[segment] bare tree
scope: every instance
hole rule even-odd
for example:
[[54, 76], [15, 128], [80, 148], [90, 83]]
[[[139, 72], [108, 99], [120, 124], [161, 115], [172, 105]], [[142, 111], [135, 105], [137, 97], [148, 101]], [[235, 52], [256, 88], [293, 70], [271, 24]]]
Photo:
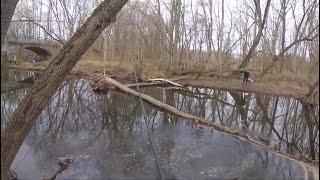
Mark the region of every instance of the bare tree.
[[76, 63], [106, 27], [114, 21], [116, 15], [128, 0], [105, 0], [97, 7], [88, 19], [76, 32], [66, 44], [60, 53], [58, 54], [44, 71], [42, 76], [38, 78], [33, 86], [19, 105], [14, 113], [6, 127], [1, 133], [1, 166], [8, 173], [1, 173], [8, 176], [10, 166], [23, 141], [34, 124], [42, 110], [48, 103], [68, 72], [73, 68]]
[[[311, 2], [308, 7], [304, 8], [304, 12], [302, 17], [299, 22], [296, 20], [295, 24], [295, 35], [293, 40], [289, 45], [284, 48], [281, 48], [281, 50], [277, 55], [273, 55], [272, 62], [260, 73], [258, 77], [262, 77], [273, 67], [274, 67], [275, 63], [281, 60], [285, 53], [295, 46], [298, 45], [303, 42], [308, 41], [312, 42], [313, 41], [319, 36], [319, 33], [317, 32], [319, 28], [319, 24], [312, 26], [313, 28], [308, 31], [305, 30], [310, 22], [312, 16], [315, 12], [317, 5], [316, 1]], [[294, 54], [296, 53], [297, 49], [294, 49]], [[283, 40], [281, 44], [284, 44]], [[296, 19], [295, 16], [294, 17], [293, 15], [294, 19]]]
[[260, 7], [260, 0], [255, 0], [254, 3], [255, 1], [256, 12], [258, 17], [257, 21], [259, 29], [258, 28], [258, 33], [255, 37], [247, 55], [246, 55], [241, 63], [238, 68], [239, 69], [245, 68], [249, 63], [258, 44], [262, 35], [263, 30], [267, 20], [271, 0], [267, 0], [267, 3], [264, 12], [263, 19], [262, 17]]

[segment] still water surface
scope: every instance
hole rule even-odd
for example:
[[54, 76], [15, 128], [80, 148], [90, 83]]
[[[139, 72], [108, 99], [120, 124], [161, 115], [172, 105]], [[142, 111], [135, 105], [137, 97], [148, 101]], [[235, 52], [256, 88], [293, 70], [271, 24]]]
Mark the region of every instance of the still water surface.
[[[145, 103], [144, 104], [146, 117], [144, 117], [139, 99], [114, 91], [110, 91], [105, 94], [94, 94], [89, 84], [86, 80], [81, 79], [65, 82], [55, 95], [51, 102], [43, 111], [38, 120], [21, 147], [11, 167], [21, 179], [38, 179], [52, 175], [58, 167], [59, 158], [69, 156], [73, 161], [67, 169], [57, 176], [57, 179], [103, 179], [107, 177], [113, 179], [160, 179], [149, 142], [145, 119], [152, 137], [153, 144], [162, 175], [167, 179], [210, 179], [215, 178], [238, 179], [302, 179], [305, 175], [304, 169], [297, 163], [278, 156], [253, 145], [228, 136], [212, 129], [194, 126], [179, 118]], [[142, 89], [145, 93], [186, 112], [201, 116], [213, 122], [259, 136], [266, 142], [285, 152], [292, 154], [308, 151], [309, 145], [307, 127], [304, 122], [300, 103], [294, 99], [252, 94], [191, 87], [186, 90], [169, 90], [154, 87]], [[27, 88], [1, 93], [1, 122], [2, 128], [26, 93]], [[318, 143], [318, 130], [315, 138]]]

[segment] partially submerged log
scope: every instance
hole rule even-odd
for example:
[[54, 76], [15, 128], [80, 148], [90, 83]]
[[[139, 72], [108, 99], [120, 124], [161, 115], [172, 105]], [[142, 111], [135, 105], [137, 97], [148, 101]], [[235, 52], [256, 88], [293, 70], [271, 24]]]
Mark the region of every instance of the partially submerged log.
[[164, 85], [166, 83], [160, 82], [155, 82], [151, 83], [139, 83], [135, 84], [137, 83], [131, 84], [126, 84], [125, 86], [129, 88], [136, 88], [137, 86], [141, 87], [145, 87], [154, 86]]
[[164, 87], [164, 89], [169, 90], [184, 90], [184, 88], [183, 87], [169, 86], [168, 87]]
[[149, 79], [148, 81], [160, 81], [168, 83], [175, 86], [182, 87], [184, 87], [182, 85], [174, 82], [170, 80], [161, 78], [157, 78], [153, 79]]
[[[129, 84], [123, 85], [129, 88], [146, 87], [154, 86], [167, 85], [174, 85], [172, 86], [174, 87], [170, 86], [170, 89], [181, 89], [183, 86], [170, 80], [159, 78], [154, 80], [159, 81], [161, 82], [143, 82], [139, 83]], [[94, 82], [90, 84], [94, 92], [100, 93], [101, 92], [106, 92], [110, 89], [115, 89], [115, 86], [112, 84], [101, 84], [98, 79], [88, 78], [90, 79], [94, 81]], [[86, 77], [87, 75], [88, 74], [83, 74], [83, 77]]]
[[[140, 97], [151, 104], [156, 106], [160, 108], [175, 114], [179, 116], [190, 120], [193, 122], [199, 123], [200, 122], [204, 124], [211, 124], [204, 119], [187, 113], [186, 113], [179, 110], [152, 97], [148, 95], [140, 93], [131, 89], [128, 87], [116, 81], [109, 77], [105, 77], [105, 82], [108, 83], [112, 84], [124, 92], [134, 96], [136, 97]], [[219, 130], [224, 131], [225, 129], [224, 127], [216, 125], [212, 125]]]
[[[116, 81], [109, 77], [104, 78], [95, 76], [93, 79], [99, 79], [103, 78], [101, 83], [112, 84], [124, 92], [136, 97], [140, 98], [145, 101], [163, 110], [167, 111], [185, 119], [192, 123], [194, 123], [205, 126], [214, 128], [214, 129], [226, 134], [230, 135], [241, 140], [249, 142], [255, 145], [268, 151], [276, 154], [287, 159], [295, 161], [302, 165], [303, 169], [304, 167], [307, 175], [308, 171], [312, 171], [314, 176], [317, 177], [318, 171], [315, 172], [313, 163], [302, 161], [297, 157], [283, 153], [264, 143], [258, 138], [244, 133], [238, 130], [233, 130], [226, 127], [215, 124], [210, 122], [203, 118], [192, 115], [179, 110], [176, 108], [162, 102], [152, 97], [133, 90], [126, 86]], [[91, 76], [93, 75], [88, 75]]]

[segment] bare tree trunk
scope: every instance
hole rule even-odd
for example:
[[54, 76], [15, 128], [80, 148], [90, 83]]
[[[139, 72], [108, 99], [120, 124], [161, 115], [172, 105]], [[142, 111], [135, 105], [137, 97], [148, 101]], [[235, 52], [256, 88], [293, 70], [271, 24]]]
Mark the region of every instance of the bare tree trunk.
[[259, 43], [260, 39], [262, 35], [262, 32], [264, 28], [265, 24], [267, 20], [268, 13], [271, 1], [272, 0], [268, 0], [265, 9], [264, 13], [264, 17], [261, 23], [260, 0], [255, 0], [256, 5], [258, 12], [257, 11], [258, 15], [259, 28], [257, 36], [254, 38], [253, 43], [250, 48], [248, 54], [247, 54], [242, 62], [238, 68], [239, 69], [245, 68], [249, 63], [257, 46]]
[[223, 53], [223, 49], [224, 33], [224, 0], [222, 0], [221, 9], [221, 19], [219, 31], [219, 37], [218, 52], [218, 58], [219, 56], [218, 61], [219, 63], [217, 64], [222, 65], [223, 63], [222, 57]]
[[175, 3], [176, 3], [174, 13], [175, 16], [174, 21], [174, 27], [175, 31], [174, 40], [174, 57], [177, 58], [178, 49], [178, 45], [180, 42], [180, 30], [181, 14], [181, 0], [176, 0]]
[[19, 0], [2, 0], [1, 3], [1, 48], [2, 48], [4, 41], [5, 36], [8, 30], [10, 23], [11, 20], [15, 10], [17, 4]]
[[114, 21], [116, 15], [128, 0], [105, 0], [97, 7], [88, 19], [76, 32], [62, 49], [63, 49], [53, 60], [44, 71], [42, 75], [36, 81], [33, 86], [19, 105], [13, 114], [10, 120], [1, 134], [1, 165], [9, 168], [22, 143], [30, 130], [33, 126], [43, 109], [48, 103], [54, 94], [68, 72], [70, 72], [77, 62], [106, 27]]
[[[281, 47], [281, 51], [284, 51], [285, 47], [285, 39], [286, 33], [285, 35], [286, 29], [286, 0], [282, 0], [281, 3], [281, 12], [282, 10], [281, 14], [282, 28], [282, 34]], [[280, 58], [281, 60], [280, 72], [283, 68], [284, 62], [284, 55], [286, 54], [282, 54]]]
[[316, 118], [312, 118], [312, 115], [315, 110], [314, 111], [314, 106], [311, 105], [303, 102], [301, 102], [302, 104], [303, 109], [302, 110], [307, 124], [308, 130], [309, 150], [308, 154], [311, 159], [314, 160], [315, 160], [316, 156], [316, 152], [314, 130], [315, 124], [318, 122], [314, 122], [314, 119]]

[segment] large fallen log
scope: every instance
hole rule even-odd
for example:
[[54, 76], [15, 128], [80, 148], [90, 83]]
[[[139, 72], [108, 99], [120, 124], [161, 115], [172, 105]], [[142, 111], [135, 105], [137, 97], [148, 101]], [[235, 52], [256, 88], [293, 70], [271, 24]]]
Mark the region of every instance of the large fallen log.
[[301, 157], [297, 157], [279, 151], [271, 146], [266, 145], [259, 137], [251, 136], [253, 135], [246, 134], [238, 130], [231, 129], [227, 127], [221, 126], [210, 122], [203, 118], [192, 115], [179, 110], [176, 108], [162, 102], [150, 96], [137, 92], [123, 84], [120, 83], [109, 77], [95, 74], [95, 75], [83, 73], [84, 78], [98, 82], [103, 86], [110, 86], [110, 84], [114, 86], [120, 90], [133, 96], [140, 98], [145, 101], [156, 107], [169, 112], [183, 118], [191, 123], [208, 127], [214, 128], [214, 129], [238, 139], [243, 140], [241, 141], [246, 141], [263, 149], [273, 153], [288, 160], [292, 160], [300, 164], [304, 168], [306, 173], [306, 178], [309, 172], [315, 177], [318, 177], [319, 172], [317, 166], [314, 161], [311, 161], [307, 159], [302, 159]]
[[92, 75], [86, 75], [91, 79], [99, 79], [101, 83], [111, 84], [115, 86], [124, 92], [136, 97], [141, 98], [145, 101], [161, 109], [169, 112], [185, 119], [192, 123], [205, 126], [214, 128], [214, 129], [226, 134], [244, 141], [246, 141], [268, 151], [276, 154], [284, 158], [295, 161], [302, 165], [305, 170], [307, 177], [308, 171], [312, 172], [314, 177], [318, 177], [318, 172], [315, 167], [316, 166], [309, 161], [303, 161], [297, 157], [283, 153], [277, 150], [272, 147], [265, 144], [258, 138], [244, 133], [238, 130], [235, 130], [215, 124], [208, 121], [203, 118], [192, 115], [179, 110], [176, 108], [162, 102], [148, 95], [140, 93], [116, 81], [109, 77], [104, 76]]
[[261, 142], [258, 141], [258, 138], [254, 140], [255, 137], [248, 136], [248, 134], [244, 134], [244, 133], [238, 130], [232, 130], [226, 127], [211, 123], [203, 118], [189, 114], [179, 110], [176, 108], [162, 102], [148, 95], [140, 93], [131, 89], [126, 85], [124, 85], [120, 83], [109, 77], [103, 77], [95, 75], [93, 75], [94, 77], [93, 76], [88, 74], [88, 77], [90, 77], [90, 79], [96, 79], [94, 80], [100, 79], [100, 83], [105, 83], [106, 86], [111, 84], [112, 85], [113, 85], [122, 91], [136, 97], [140, 97], [145, 101], [159, 108], [170, 112], [176, 115], [186, 119], [193, 123], [199, 123], [207, 126], [212, 127], [217, 130], [234, 136], [238, 138], [243, 138], [252, 142], [255, 144], [265, 146], [263, 147], [267, 146]]
[[[115, 86], [124, 92], [134, 96], [136, 97], [140, 97], [145, 101], [149, 102], [150, 104], [154, 105], [159, 108], [170, 112], [179, 116], [187, 119], [193, 122], [198, 123], [209, 124], [216, 129], [222, 131], [228, 131], [225, 127], [213, 124], [200, 117], [195, 116], [181, 111], [177, 109], [154, 98], [148, 95], [140, 93], [132, 89], [131, 89], [125, 85], [122, 84], [109, 77], [105, 77], [102, 81], [102, 83], [104, 79], [105, 83], [111, 84]], [[241, 132], [237, 131], [230, 131], [230, 133], [234, 134], [238, 134]], [[244, 135], [243, 135], [244, 137], [246, 136]]]
[[145, 83], [144, 82], [142, 83], [126, 84], [125, 86], [129, 88], [136, 88], [137, 86], [142, 87], [157, 86], [166, 84], [163, 82], [159, 82]]
[[[158, 86], [163, 85], [161, 86], [169, 85], [173, 85], [173, 88], [172, 86], [169, 88], [174, 89], [182, 89], [183, 87], [184, 86], [174, 82], [172, 81], [177, 80], [185, 79], [187, 77], [175, 77], [177, 78], [167, 79], [158, 78], [156, 79], [151, 79], [158, 82], [144, 82], [129, 84], [125, 84], [126, 87], [131, 88], [143, 87]], [[109, 86], [103, 85], [102, 85], [98, 82], [101, 80], [93, 78], [88, 78], [95, 81], [90, 85], [94, 88], [92, 89], [97, 89], [97, 88], [101, 90], [101, 92], [106, 91], [109, 89], [113, 89], [112, 84], [108, 85]], [[86, 78], [86, 74], [82, 74], [84, 78], [85, 76]], [[109, 76], [111, 75], [108, 75], [110, 78], [114, 78]], [[107, 75], [105, 72], [104, 74]]]

